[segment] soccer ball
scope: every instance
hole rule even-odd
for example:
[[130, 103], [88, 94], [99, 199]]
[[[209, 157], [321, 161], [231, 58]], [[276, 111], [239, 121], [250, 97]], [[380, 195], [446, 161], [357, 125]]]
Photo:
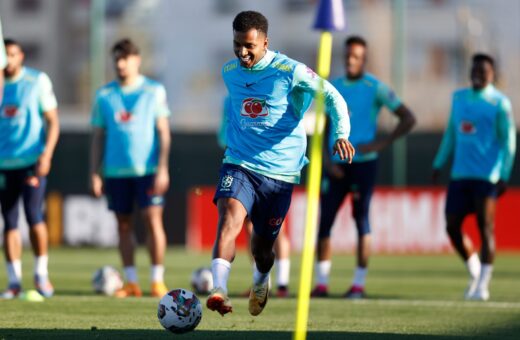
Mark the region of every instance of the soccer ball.
[[202, 267], [204, 268], [199, 268], [192, 272], [191, 285], [194, 291], [198, 294], [208, 294], [213, 287], [213, 281], [211, 269]]
[[95, 292], [107, 295], [112, 296], [116, 290], [123, 288], [123, 281], [119, 272], [114, 268], [110, 266], [104, 266], [95, 271], [92, 280], [92, 284]]
[[196, 295], [192, 292], [184, 289], [174, 289], [163, 296], [159, 303], [157, 315], [160, 323], [166, 329], [174, 333], [184, 333], [193, 330], [199, 323], [202, 317], [202, 307], [200, 302]]

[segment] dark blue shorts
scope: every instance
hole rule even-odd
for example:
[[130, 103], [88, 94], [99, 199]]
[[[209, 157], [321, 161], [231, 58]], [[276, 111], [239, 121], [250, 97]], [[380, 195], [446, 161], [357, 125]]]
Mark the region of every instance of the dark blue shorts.
[[34, 175], [34, 165], [26, 168], [11, 170], [0, 170], [0, 204], [5, 227], [4, 232], [18, 227], [19, 207], [19, 199], [22, 198], [25, 213], [28, 225], [31, 227], [44, 221], [43, 214], [43, 205], [47, 181], [46, 177], [38, 177], [37, 183], [32, 183], [28, 182], [28, 178]]
[[341, 206], [347, 194], [351, 193], [352, 197], [353, 215], [359, 235], [369, 234], [371, 230], [369, 222], [369, 210], [371, 197], [374, 189], [377, 171], [377, 160], [371, 161], [340, 164], [345, 175], [343, 178], [339, 179], [334, 178], [324, 173], [322, 184], [321, 203], [321, 211], [318, 238], [320, 239], [330, 237], [331, 229], [335, 219], [337, 212]]
[[276, 239], [290, 205], [293, 188], [293, 184], [261, 175], [237, 165], [227, 164], [223, 164], [220, 170], [220, 177], [218, 186], [214, 198], [215, 205], [219, 198], [233, 198], [239, 200], [245, 208], [252, 222], [255, 234], [270, 240]]
[[476, 206], [476, 202], [485, 198], [497, 198], [497, 189], [495, 184], [484, 180], [472, 179], [464, 179], [462, 180], [451, 180], [448, 187], [445, 211], [446, 215], [466, 215], [475, 212]]
[[156, 205], [161, 206], [164, 204], [164, 196], [160, 195], [153, 195], [152, 193], [155, 176], [155, 174], [137, 177], [113, 178], [105, 178], [105, 193], [107, 197], [109, 209], [120, 214], [131, 214], [134, 206], [134, 202], [137, 201], [138, 206], [142, 209], [147, 207]]

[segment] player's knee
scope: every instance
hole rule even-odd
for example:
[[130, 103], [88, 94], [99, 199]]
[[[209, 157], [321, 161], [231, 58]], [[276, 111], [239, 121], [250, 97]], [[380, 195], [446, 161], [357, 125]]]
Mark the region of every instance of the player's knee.
[[368, 218], [369, 217], [365, 214], [355, 214], [354, 217], [358, 234], [358, 236], [362, 236], [370, 234], [371, 230]]
[[31, 228], [43, 222], [44, 221], [42, 212], [39, 211], [35, 209], [30, 209], [26, 211], [25, 210], [26, 215], [26, 219], [28, 224]]

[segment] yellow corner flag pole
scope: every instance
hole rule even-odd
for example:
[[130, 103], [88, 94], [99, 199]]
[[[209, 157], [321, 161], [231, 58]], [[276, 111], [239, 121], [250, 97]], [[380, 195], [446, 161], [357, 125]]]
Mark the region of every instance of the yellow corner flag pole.
[[310, 165], [307, 180], [307, 205], [306, 220], [299, 287], [298, 296], [294, 340], [306, 340], [309, 312], [309, 307], [316, 237], [316, 228], [318, 221], [320, 186], [322, 166], [322, 154], [325, 119], [324, 80], [329, 77], [332, 49], [332, 35], [330, 31], [344, 29], [344, 17], [342, 0], [320, 0], [314, 28], [321, 30], [321, 34], [317, 62], [317, 71], [321, 79], [320, 88], [316, 96], [316, 120], [314, 133], [311, 140]]
[[318, 221], [319, 203], [320, 185], [322, 166], [322, 149], [325, 120], [325, 108], [323, 90], [324, 85], [323, 79], [328, 77], [330, 72], [330, 68], [332, 45], [332, 36], [330, 32], [322, 32], [320, 42], [317, 64], [317, 69], [318, 73], [321, 78], [321, 88], [316, 97], [316, 116], [315, 129], [311, 141], [310, 164], [309, 172], [307, 180], [307, 204], [306, 221], [299, 287], [297, 313], [294, 340], [302, 340], [306, 339], [307, 328], [312, 277], [312, 273], [314, 258], [314, 251], [316, 239], [316, 226]]

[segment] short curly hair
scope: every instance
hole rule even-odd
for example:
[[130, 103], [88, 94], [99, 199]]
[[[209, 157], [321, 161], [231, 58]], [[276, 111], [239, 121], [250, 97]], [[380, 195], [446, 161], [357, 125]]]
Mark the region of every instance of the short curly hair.
[[255, 29], [262, 32], [267, 36], [268, 30], [268, 21], [266, 17], [260, 13], [255, 11], [243, 11], [238, 14], [233, 21], [233, 30], [239, 32], [246, 32], [252, 29]]

